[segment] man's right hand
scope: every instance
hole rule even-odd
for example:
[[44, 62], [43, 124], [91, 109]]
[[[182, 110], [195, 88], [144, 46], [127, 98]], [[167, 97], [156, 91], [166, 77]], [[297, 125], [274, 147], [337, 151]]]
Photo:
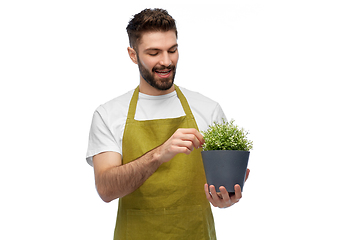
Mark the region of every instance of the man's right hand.
[[176, 155], [180, 153], [184, 153], [188, 155], [196, 148], [196, 149], [200, 147], [204, 144], [204, 139], [201, 133], [197, 130], [193, 128], [180, 128], [164, 143], [156, 149], [159, 160], [162, 163], [170, 161]]
[[200, 148], [204, 142], [203, 136], [195, 129], [178, 129], [167, 141], [158, 147], [148, 152], [139, 158], [126, 164], [122, 165], [122, 158], [120, 154], [115, 152], [104, 152], [94, 156], [93, 158], [96, 186], [98, 192], [100, 196], [105, 202], [109, 202], [117, 198], [119, 198], [129, 194], [138, 188], [156, 171], [161, 164], [170, 161], [176, 154], [181, 153], [190, 154], [194, 148]]

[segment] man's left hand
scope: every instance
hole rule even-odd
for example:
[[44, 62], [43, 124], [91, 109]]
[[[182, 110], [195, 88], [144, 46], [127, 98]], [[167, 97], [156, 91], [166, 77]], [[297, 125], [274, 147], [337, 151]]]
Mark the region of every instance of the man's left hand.
[[[204, 186], [207, 199], [209, 200], [214, 207], [225, 208], [229, 207], [233, 205], [238, 202], [242, 197], [241, 187], [237, 184], [234, 186], [235, 192], [236, 193], [230, 194], [229, 194], [224, 186], [219, 187], [220, 191], [221, 192], [217, 193], [214, 186], [212, 185], [208, 186], [208, 184], [204, 184], [206, 185]], [[247, 169], [245, 181], [246, 181], [249, 175], [251, 169]]]

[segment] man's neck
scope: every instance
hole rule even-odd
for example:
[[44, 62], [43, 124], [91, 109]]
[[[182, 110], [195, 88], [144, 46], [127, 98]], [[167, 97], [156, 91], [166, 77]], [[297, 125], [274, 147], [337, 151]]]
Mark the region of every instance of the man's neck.
[[170, 89], [166, 90], [160, 90], [155, 88], [149, 84], [143, 79], [140, 80], [139, 90], [141, 93], [149, 95], [154, 96], [164, 95], [172, 92], [176, 90], [175, 89], [174, 84]]

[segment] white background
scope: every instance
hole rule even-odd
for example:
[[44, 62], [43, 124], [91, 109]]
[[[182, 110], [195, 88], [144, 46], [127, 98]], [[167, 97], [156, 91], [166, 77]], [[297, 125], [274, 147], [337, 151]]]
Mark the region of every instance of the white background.
[[5, 1], [0, 2], [0, 68], [1, 90], [0, 100], [1, 114], [0, 120], [1, 156], [0, 179], [1, 199], [0, 210], [1, 226], [0, 239], [112, 239], [117, 209], [117, 201], [107, 204], [98, 198], [94, 185], [93, 170], [85, 161], [89, 129], [93, 112], [99, 105], [136, 87], [138, 83], [138, 68], [129, 59], [126, 50], [128, 43], [125, 27], [132, 16], [147, 7], [165, 7], [178, 23], [180, 57], [176, 79], [178, 85], [197, 91], [219, 102], [229, 119], [234, 118], [237, 124], [249, 130], [254, 145], [249, 164], [251, 175], [245, 186], [241, 202], [228, 209], [213, 209], [218, 239], [349, 239], [349, 152], [350, 116], [349, 112], [350, 48], [350, 9], [347, 1], [310, 1], [259, 1], [190, 1], [178, 4], [166, 4], [162, 1], [90, 1], [72, 0], [50, 1]]

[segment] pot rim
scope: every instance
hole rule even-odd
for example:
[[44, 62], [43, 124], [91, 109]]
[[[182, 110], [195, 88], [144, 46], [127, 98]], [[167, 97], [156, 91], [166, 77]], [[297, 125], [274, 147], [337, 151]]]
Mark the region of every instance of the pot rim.
[[208, 152], [221, 151], [236, 151], [245, 152], [249, 152], [251, 151], [239, 150], [202, 150], [202, 152]]

